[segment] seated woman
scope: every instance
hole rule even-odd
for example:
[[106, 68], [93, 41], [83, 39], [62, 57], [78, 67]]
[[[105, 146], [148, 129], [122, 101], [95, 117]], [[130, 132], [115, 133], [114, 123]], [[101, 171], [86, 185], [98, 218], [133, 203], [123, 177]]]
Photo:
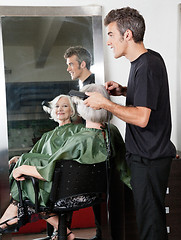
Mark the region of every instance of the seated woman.
[[[107, 150], [108, 134], [106, 124], [110, 117], [110, 113], [104, 109], [96, 110], [86, 107], [82, 99], [75, 98], [78, 113], [86, 120], [86, 126], [76, 133], [67, 139], [63, 146], [50, 156], [50, 155], [29, 153], [22, 156], [17, 163], [10, 178], [14, 177], [16, 180], [23, 181], [24, 179], [22, 175], [30, 175], [40, 179], [40, 186], [41, 190], [39, 194], [40, 205], [45, 206], [48, 200], [52, 184], [52, 178], [54, 171], [56, 161], [62, 159], [67, 160], [72, 159], [80, 163], [89, 164], [93, 164], [106, 161], [108, 154]], [[121, 150], [121, 144], [124, 144], [121, 136], [117, 128], [113, 125], [110, 127], [112, 156], [116, 159], [115, 162], [119, 160], [119, 166], [117, 166], [118, 171], [125, 165], [120, 162], [123, 158]], [[92, 84], [84, 87], [81, 91], [97, 91], [104, 95], [104, 97], [109, 98], [109, 96], [104, 86], [100, 85]], [[29, 199], [34, 203], [34, 196], [32, 196], [33, 189], [31, 183], [26, 182], [22, 182], [23, 193], [23, 197]], [[3, 215], [1, 222], [18, 215], [17, 214], [17, 206], [12, 205], [9, 214], [5, 216]], [[58, 217], [51, 213], [51, 217], [46, 220], [57, 229], [58, 227]], [[16, 184], [13, 184], [11, 188], [11, 193], [14, 200], [19, 201], [18, 192]], [[68, 228], [67, 232], [69, 240], [74, 239], [74, 235]], [[0, 227], [6, 227], [2, 223]], [[42, 194], [45, 190], [47, 194]], [[9, 220], [8, 222], [9, 226], [11, 223]], [[55, 237], [51, 239], [56, 239], [56, 235]]]
[[[76, 114], [75, 113], [75, 106], [72, 101], [70, 97], [71, 96], [63, 95], [59, 95], [49, 102], [49, 107], [45, 106], [43, 106], [44, 111], [50, 114], [50, 119], [51, 119], [58, 123], [59, 126], [58, 126], [53, 130], [43, 134], [41, 138], [34, 146], [31, 150], [30, 152], [33, 153], [38, 153], [42, 154], [51, 155], [58, 150], [68, 137], [79, 131], [83, 126], [83, 124], [74, 124], [72, 123], [72, 119], [74, 120]], [[9, 162], [9, 166], [10, 165], [17, 162], [20, 156], [16, 156], [12, 158], [11, 158]]]
[[[80, 131], [80, 129], [85, 125], [81, 124], [72, 124], [72, 120], [75, 116], [75, 108], [70, 96], [64, 95], [60, 95], [56, 97], [49, 103], [49, 107], [43, 106], [43, 109], [50, 114], [50, 118], [59, 124], [54, 130], [44, 133], [40, 140], [36, 143], [29, 153], [14, 157], [9, 161], [9, 165], [18, 161], [23, 161], [20, 159], [26, 159], [32, 161], [39, 161], [39, 156], [42, 162], [44, 157], [46, 159], [56, 152], [65, 142], [67, 138]], [[17, 222], [17, 216], [11, 221], [5, 221], [10, 218], [11, 218], [12, 214], [17, 215], [17, 208], [12, 205], [17, 203], [13, 200], [9, 207], [5, 213], [0, 220], [0, 233], [13, 232], [17, 226], [17, 224], [13, 225]], [[13, 182], [12, 174], [10, 177], [10, 181]], [[46, 196], [46, 190], [41, 194]], [[6, 228], [8, 224], [13, 226]], [[14, 182], [12, 186], [16, 185]], [[4, 220], [5, 222], [7, 223], [3, 224]], [[30, 194], [33, 195], [33, 192]], [[16, 197], [19, 199], [19, 196]], [[15, 213], [13, 212], [10, 211], [15, 211]]]

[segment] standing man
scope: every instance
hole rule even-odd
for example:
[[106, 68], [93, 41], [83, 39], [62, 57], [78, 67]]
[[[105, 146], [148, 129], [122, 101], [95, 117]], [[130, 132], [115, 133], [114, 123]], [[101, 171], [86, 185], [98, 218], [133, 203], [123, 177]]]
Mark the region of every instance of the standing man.
[[67, 70], [70, 74], [73, 81], [74, 80], [79, 79], [80, 85], [79, 83], [80, 87], [85, 85], [95, 83], [95, 78], [94, 74], [91, 73], [90, 68], [92, 60], [91, 54], [90, 54], [88, 50], [80, 46], [74, 46], [76, 47], [71, 47], [67, 49], [64, 55], [64, 57], [66, 60], [67, 66]]
[[131, 62], [131, 67], [128, 82], [128, 86], [124, 87], [117, 83], [112, 81], [106, 83], [106, 88], [111, 95], [120, 96], [126, 96], [126, 106], [122, 106], [104, 98], [100, 94], [94, 93], [87, 93], [90, 97], [84, 101], [86, 105], [96, 109], [103, 108], [109, 111], [122, 120], [126, 122], [126, 133], [125, 140], [127, 155], [127, 162], [131, 170], [131, 183], [134, 197], [137, 221], [140, 236], [140, 240], [167, 240], [165, 205], [164, 204], [168, 179], [169, 175], [172, 158], [177, 154], [174, 146], [170, 140], [171, 130], [171, 119], [168, 80], [165, 64], [159, 53], [153, 51], [145, 48], [143, 40], [145, 29], [145, 23], [143, 18], [137, 10], [127, 7], [110, 11], [104, 20], [108, 30], [108, 38], [107, 45], [112, 48], [116, 59], [124, 56]]

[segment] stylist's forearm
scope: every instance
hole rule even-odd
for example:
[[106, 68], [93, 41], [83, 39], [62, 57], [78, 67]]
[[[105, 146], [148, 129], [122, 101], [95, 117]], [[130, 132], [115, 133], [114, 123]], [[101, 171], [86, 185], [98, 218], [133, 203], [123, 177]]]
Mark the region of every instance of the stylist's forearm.
[[109, 100], [105, 99], [106, 100], [101, 103], [101, 108], [103, 108], [109, 111], [114, 115], [120, 119], [128, 123], [144, 128], [148, 123], [151, 111], [149, 108], [143, 107], [124, 106], [117, 104]]

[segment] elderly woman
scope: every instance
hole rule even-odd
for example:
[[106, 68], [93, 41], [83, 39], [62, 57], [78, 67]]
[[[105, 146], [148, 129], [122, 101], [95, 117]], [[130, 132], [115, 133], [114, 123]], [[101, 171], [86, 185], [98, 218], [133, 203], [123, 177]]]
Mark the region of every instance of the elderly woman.
[[[51, 183], [56, 161], [62, 159], [67, 160], [72, 159], [80, 163], [89, 164], [93, 164], [101, 162], [106, 161], [108, 154], [107, 148], [108, 138], [108, 134], [106, 122], [110, 119], [110, 113], [103, 109], [97, 110], [92, 109], [86, 106], [82, 100], [76, 97], [74, 99], [77, 105], [77, 110], [80, 115], [86, 120], [86, 126], [76, 133], [67, 139], [63, 146], [50, 156], [51, 155], [47, 155], [47, 159], [43, 154], [43, 158], [39, 157], [38, 162], [35, 155], [35, 161], [31, 157], [32, 152], [28, 154], [21, 158], [17, 163], [16, 169], [12, 173], [13, 177], [17, 180], [24, 181], [23, 174], [30, 175], [36, 177], [41, 180], [40, 183], [41, 190], [46, 189], [46, 196], [39, 196], [40, 204], [44, 206], [48, 200], [51, 187]], [[111, 148], [112, 152], [111, 156], [115, 159], [114, 162], [119, 161], [119, 164], [117, 164], [117, 170], [119, 171], [125, 167], [124, 162], [123, 165], [120, 161], [123, 157], [124, 153], [121, 149], [124, 144], [121, 136], [118, 130], [115, 126], [111, 125], [110, 131], [111, 135]], [[104, 86], [100, 85], [92, 84], [84, 87], [81, 91], [91, 91], [89, 92], [95, 91], [100, 92], [104, 97], [109, 98], [109, 96]], [[24, 197], [29, 198], [33, 203], [34, 199], [32, 197], [32, 186], [27, 187], [25, 182], [23, 190]], [[51, 217], [46, 220], [51, 224], [57, 229], [58, 227], [58, 220], [56, 215]], [[14, 184], [11, 189], [12, 198], [18, 201], [17, 188]], [[67, 232], [69, 240], [74, 239], [74, 235], [68, 228]], [[12, 212], [10, 217], [14, 217], [13, 216]]]
[[[53, 121], [58, 122], [59, 126], [55, 128], [55, 129], [44, 134], [41, 138], [34, 146], [30, 152], [31, 153], [36, 153], [52, 155], [53, 153], [57, 151], [68, 137], [73, 135], [74, 133], [79, 131], [83, 126], [82, 124], [74, 124], [72, 123], [72, 119], [74, 119], [75, 115], [75, 107], [70, 97], [71, 96], [63, 95], [59, 95], [49, 102], [49, 107], [45, 106], [43, 106], [44, 111], [50, 114], [50, 119], [55, 120]], [[9, 160], [9, 165], [18, 161], [19, 157], [20, 156], [16, 156]]]
[[[34, 146], [30, 152], [22, 155], [21, 157], [17, 156], [13, 157], [9, 162], [9, 164], [16, 163], [16, 172], [22, 169], [28, 172], [29, 175], [31, 175], [31, 171], [29, 172], [29, 169], [33, 170], [33, 168], [26, 169], [32, 165], [39, 166], [46, 165], [48, 160], [65, 142], [69, 137], [76, 133], [80, 131], [83, 126], [82, 124], [75, 124], [71, 123], [72, 119], [75, 115], [75, 108], [73, 103], [70, 97], [66, 95], [59, 95], [50, 102], [49, 103], [49, 107], [43, 107], [45, 111], [50, 114], [50, 118], [59, 124], [55, 129], [44, 134], [38, 142]], [[0, 233], [4, 233], [14, 231], [17, 226], [17, 208], [16, 199], [18, 202], [19, 197], [15, 181], [13, 183], [11, 189], [11, 194], [13, 198], [12, 202], [9, 206], [5, 213], [0, 220]], [[51, 188], [51, 182], [47, 184], [44, 181], [44, 185], [40, 185], [41, 191], [41, 204], [44, 205], [46, 204], [48, 198], [47, 193]], [[34, 197], [31, 184], [23, 184], [24, 191], [29, 193], [31, 197], [32, 200]], [[11, 183], [13, 178], [11, 173], [10, 178]], [[48, 168], [46, 172], [49, 172]], [[11, 220], [12, 215], [13, 219]], [[5, 221], [5, 224], [2, 223]], [[21, 166], [20, 168], [17, 166]]]

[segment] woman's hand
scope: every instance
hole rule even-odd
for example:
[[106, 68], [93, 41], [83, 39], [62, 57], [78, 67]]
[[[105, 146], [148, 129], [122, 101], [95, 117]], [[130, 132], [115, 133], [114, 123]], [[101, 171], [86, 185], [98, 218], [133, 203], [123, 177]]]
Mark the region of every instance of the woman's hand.
[[19, 160], [20, 156], [15, 156], [11, 158], [8, 163], [9, 163], [9, 168], [11, 164], [14, 163], [15, 163]]
[[45, 180], [38, 172], [35, 166], [23, 165], [21, 166], [20, 166], [14, 169], [13, 171], [13, 175], [14, 179], [18, 180], [16, 181], [21, 181], [25, 180], [25, 177], [22, 175], [26, 175], [34, 177], [39, 179], [43, 181], [45, 181]]
[[24, 173], [24, 165], [21, 166], [13, 170], [13, 175], [14, 179], [18, 181], [22, 181], [26, 179], [22, 176]]

